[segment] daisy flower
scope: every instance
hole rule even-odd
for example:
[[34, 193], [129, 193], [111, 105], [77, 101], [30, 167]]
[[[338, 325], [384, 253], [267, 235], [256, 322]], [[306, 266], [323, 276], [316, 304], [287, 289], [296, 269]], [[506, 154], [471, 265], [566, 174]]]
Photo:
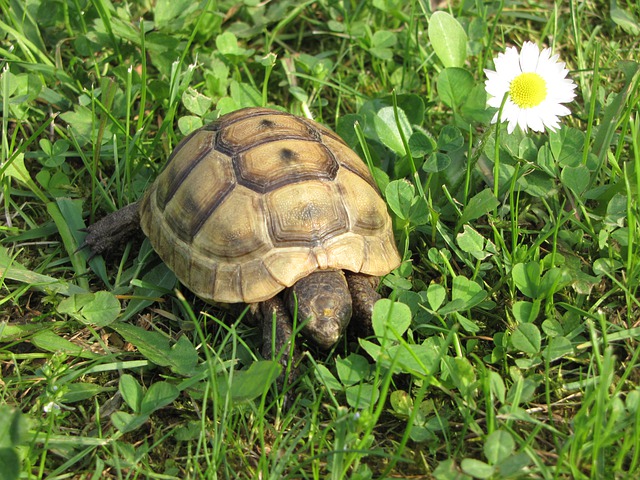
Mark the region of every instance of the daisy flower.
[[[501, 121], [508, 121], [507, 132], [512, 133], [517, 125], [526, 133], [529, 128], [538, 132], [544, 131], [545, 127], [554, 131], [559, 127], [559, 117], [571, 114], [570, 110], [562, 104], [572, 101], [575, 96], [575, 83], [566, 77], [568, 73], [564, 62], [558, 62], [558, 54], [551, 56], [551, 49], [547, 48], [540, 51], [537, 45], [531, 42], [524, 42], [520, 54], [514, 46], [508, 48], [494, 59], [495, 71], [484, 69], [486, 76], [485, 89], [490, 96], [488, 105], [499, 109], [506, 93], [507, 97], [502, 112]], [[497, 122], [499, 111], [492, 118], [492, 123]]]

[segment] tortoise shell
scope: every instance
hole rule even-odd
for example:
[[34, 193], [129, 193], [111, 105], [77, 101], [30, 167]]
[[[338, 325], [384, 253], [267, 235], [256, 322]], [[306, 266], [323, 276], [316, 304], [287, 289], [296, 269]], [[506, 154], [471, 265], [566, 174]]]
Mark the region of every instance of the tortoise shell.
[[341, 269], [378, 276], [388, 273], [401, 262], [393, 237], [391, 221], [386, 206], [366, 165], [336, 134], [316, 122], [286, 113], [264, 108], [247, 108], [226, 115], [189, 135], [176, 147], [163, 171], [145, 194], [140, 205], [141, 226], [159, 256], [188, 288], [203, 299], [227, 303], [264, 301], [318, 269]]

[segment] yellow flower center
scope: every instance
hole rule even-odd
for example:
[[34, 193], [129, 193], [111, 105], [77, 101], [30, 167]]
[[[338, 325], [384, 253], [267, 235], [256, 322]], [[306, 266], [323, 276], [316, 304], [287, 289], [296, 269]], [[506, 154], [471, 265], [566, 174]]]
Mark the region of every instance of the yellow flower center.
[[519, 75], [510, 82], [509, 95], [512, 101], [519, 107], [523, 109], [531, 108], [537, 106], [546, 98], [547, 92], [546, 82], [538, 73], [527, 72]]

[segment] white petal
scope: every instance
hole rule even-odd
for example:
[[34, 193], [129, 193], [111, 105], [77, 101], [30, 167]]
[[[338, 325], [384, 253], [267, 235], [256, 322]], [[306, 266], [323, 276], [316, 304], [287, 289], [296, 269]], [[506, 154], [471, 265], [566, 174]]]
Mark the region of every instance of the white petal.
[[535, 112], [529, 112], [527, 120], [527, 123], [532, 130], [539, 132], [543, 132], [544, 130], [544, 125], [542, 120], [540, 116], [535, 114], [533, 113]]
[[545, 48], [540, 52], [538, 60], [538, 68], [542, 67], [543, 68], [550, 63], [551, 49], [549, 48]]
[[517, 118], [518, 114], [520, 110], [512, 101], [508, 99], [505, 103], [502, 114], [503, 119], [506, 119]]
[[531, 42], [524, 42], [520, 55], [519, 62], [522, 72], [535, 72], [537, 67], [539, 55], [539, 51], [538, 46]]
[[518, 125], [524, 133], [527, 133], [528, 129], [528, 125], [526, 116], [526, 112], [527, 111], [523, 110], [519, 112], [517, 119], [517, 121]]
[[503, 95], [508, 92], [509, 88], [509, 84], [504, 82], [500, 82], [498, 83], [490, 84], [485, 87], [486, 92], [490, 95], [495, 97], [499, 97], [501, 102]]
[[494, 64], [496, 68], [496, 72], [501, 76], [509, 78], [509, 80], [521, 72], [519, 66], [518, 53], [516, 47], [510, 47], [504, 54], [500, 54], [498, 57], [494, 59]]
[[498, 108], [501, 106], [502, 102], [502, 97], [497, 96], [493, 96], [487, 100], [487, 105], [494, 108]]

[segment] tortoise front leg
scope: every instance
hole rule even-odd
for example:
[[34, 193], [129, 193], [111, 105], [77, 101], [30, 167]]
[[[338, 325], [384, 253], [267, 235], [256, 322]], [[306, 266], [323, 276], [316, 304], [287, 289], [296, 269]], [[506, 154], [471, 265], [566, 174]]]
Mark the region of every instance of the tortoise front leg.
[[357, 273], [347, 272], [346, 278], [352, 298], [352, 304], [353, 312], [352, 321], [350, 325], [352, 331], [357, 337], [364, 338], [373, 335], [372, 318], [373, 308], [376, 301], [380, 299], [381, 295], [376, 290], [379, 283], [379, 278], [373, 276]]
[[[280, 296], [276, 296], [259, 304], [259, 315], [262, 326], [263, 339], [262, 354], [265, 359], [271, 359], [278, 358], [284, 369], [279, 381], [285, 379], [287, 375], [290, 383], [297, 375], [296, 366], [300, 358], [300, 351], [294, 341], [293, 329], [291, 317]], [[289, 374], [286, 373], [289, 366], [290, 368]], [[294, 350], [290, 351], [293, 345]]]
[[101, 254], [112, 249], [117, 246], [122, 244], [140, 230], [139, 202], [134, 202], [117, 211], [110, 214], [93, 224], [88, 226], [86, 230], [88, 233], [81, 248], [89, 247], [93, 254]]

